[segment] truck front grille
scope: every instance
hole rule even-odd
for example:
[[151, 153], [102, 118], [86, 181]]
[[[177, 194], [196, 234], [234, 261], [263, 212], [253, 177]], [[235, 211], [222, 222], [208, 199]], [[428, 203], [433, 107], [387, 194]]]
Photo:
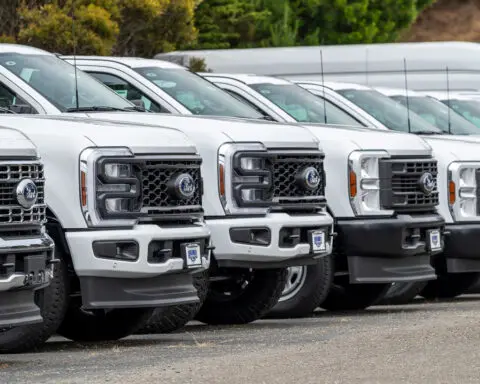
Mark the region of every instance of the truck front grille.
[[[46, 207], [44, 199], [44, 195], [45, 181], [43, 165], [38, 162], [0, 162], [0, 225], [29, 224], [39, 225], [46, 223]], [[18, 183], [25, 179], [30, 179], [35, 183], [37, 190], [37, 199], [35, 204], [29, 209], [22, 207], [19, 203], [16, 194], [16, 190]]]
[[[397, 159], [393, 158], [386, 160], [380, 160], [380, 183], [381, 203], [383, 208], [404, 212], [413, 211], [417, 212], [422, 211], [432, 211], [439, 203], [439, 196], [437, 182], [437, 161], [431, 158], [425, 159]], [[428, 188], [429, 181], [433, 181], [433, 190]]]
[[[273, 159], [273, 201], [278, 204], [303, 204], [308, 201], [310, 203], [323, 203], [325, 200], [325, 175], [322, 154], [308, 154], [294, 153], [292, 154], [276, 154]], [[297, 180], [298, 174], [308, 168], [315, 168], [320, 176], [320, 184], [314, 189], [307, 189], [300, 186]]]
[[[196, 158], [191, 160], [179, 159], [169, 159], [147, 160], [142, 164], [141, 169], [142, 197], [141, 195], [142, 207], [142, 211], [150, 215], [160, 214], [158, 213], [166, 214], [199, 213], [203, 212], [202, 207], [202, 181], [200, 168], [202, 159]], [[193, 194], [189, 197], [181, 197], [172, 192], [172, 186], [176, 179], [183, 174], [187, 174], [192, 178], [195, 189]]]

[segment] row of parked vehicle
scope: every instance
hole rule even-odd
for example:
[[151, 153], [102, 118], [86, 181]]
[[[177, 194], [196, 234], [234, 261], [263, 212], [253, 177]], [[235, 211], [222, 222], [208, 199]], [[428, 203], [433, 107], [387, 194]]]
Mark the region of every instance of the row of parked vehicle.
[[[37, 348], [55, 333], [76, 341], [116, 340], [133, 333], [166, 333], [180, 328], [193, 318], [208, 324], [243, 324], [267, 317], [298, 317], [310, 315], [318, 306], [328, 310], [359, 310], [381, 302], [407, 302], [419, 293], [428, 298], [452, 297], [464, 292], [480, 278], [480, 257], [475, 248], [480, 226], [477, 198], [480, 167], [478, 129], [452, 110], [444, 127], [413, 107], [412, 96], [397, 100], [362, 85], [302, 81], [297, 84], [277, 77], [238, 74], [194, 73], [174, 63], [153, 59], [61, 56], [25, 46], [0, 43], [0, 119], [2, 158], [0, 162], [0, 352], [21, 352]], [[439, 122], [448, 106], [422, 95], [422, 99], [437, 105]]]

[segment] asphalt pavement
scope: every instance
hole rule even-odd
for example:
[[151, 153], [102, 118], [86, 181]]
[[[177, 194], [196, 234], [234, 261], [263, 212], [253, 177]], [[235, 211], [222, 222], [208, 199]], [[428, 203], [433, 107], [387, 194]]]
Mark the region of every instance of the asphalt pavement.
[[321, 311], [306, 319], [264, 320], [242, 326], [228, 326], [214, 327], [192, 322], [183, 332], [166, 335], [133, 336], [120, 341], [100, 344], [78, 344], [55, 336], [40, 352], [20, 355], [0, 355], [0, 383], [118, 383], [139, 384], [144, 383], [251, 384], [396, 383], [462, 383], [480, 383], [480, 295], [470, 295], [448, 302], [425, 303], [420, 300], [411, 305], [394, 307], [374, 307], [363, 312], [335, 315]]

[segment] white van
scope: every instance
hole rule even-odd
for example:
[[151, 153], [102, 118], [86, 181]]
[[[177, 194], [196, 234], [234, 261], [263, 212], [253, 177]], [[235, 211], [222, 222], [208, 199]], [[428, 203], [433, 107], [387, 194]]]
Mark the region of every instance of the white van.
[[174, 61], [187, 66], [191, 57], [204, 58], [206, 65], [213, 72], [234, 73], [251, 73], [281, 77], [294, 80], [322, 80], [321, 50], [323, 59], [324, 80], [365, 84], [371, 86], [405, 87], [404, 59], [407, 65], [409, 89], [418, 90], [445, 90], [447, 83], [446, 68], [449, 68], [449, 88], [454, 91], [475, 91], [480, 89], [480, 44], [465, 42], [421, 42], [415, 43], [366, 44], [352, 45], [241, 49], [232, 50], [180, 51], [156, 55], [157, 59]]

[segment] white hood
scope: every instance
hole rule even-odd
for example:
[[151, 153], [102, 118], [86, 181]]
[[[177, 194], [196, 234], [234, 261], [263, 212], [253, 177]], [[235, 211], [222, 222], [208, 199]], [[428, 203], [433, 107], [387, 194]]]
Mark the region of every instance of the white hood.
[[29, 138], [18, 130], [12, 129], [8, 125], [4, 125], [0, 124], [0, 149], [3, 157], [25, 157], [34, 158], [38, 157], [36, 146], [31, 142]]
[[163, 114], [143, 113], [123, 113], [91, 113], [87, 115], [95, 119], [123, 121], [163, 126], [174, 128], [186, 133], [198, 146], [214, 144], [218, 147], [225, 142], [241, 142], [252, 141], [261, 142], [269, 148], [287, 147], [298, 148], [318, 148], [318, 143], [309, 130], [297, 125], [280, 124], [259, 120], [249, 120], [230, 118], [221, 118]]
[[349, 141], [362, 150], [387, 150], [391, 156], [407, 155], [411, 156], [418, 155], [427, 155], [431, 154], [431, 148], [423, 139], [418, 136], [411, 134], [393, 131], [386, 131], [357, 127], [349, 127], [330, 125], [326, 126], [321, 124], [302, 124], [310, 129], [310, 130], [319, 139], [322, 144], [326, 141], [340, 141], [344, 142]]
[[40, 135], [45, 136], [65, 137], [65, 145], [71, 145], [76, 136], [89, 141], [91, 145], [113, 147], [111, 146], [128, 147], [135, 153], [150, 153], [154, 152], [169, 153], [197, 153], [194, 145], [184, 133], [175, 129], [138, 125], [124, 122], [120, 123], [105, 121], [100, 122], [93, 119], [79, 119], [78, 117], [62, 115], [49, 116], [45, 115], [31, 116], [6, 115], [0, 117], [0, 125], [20, 129], [31, 137]]

